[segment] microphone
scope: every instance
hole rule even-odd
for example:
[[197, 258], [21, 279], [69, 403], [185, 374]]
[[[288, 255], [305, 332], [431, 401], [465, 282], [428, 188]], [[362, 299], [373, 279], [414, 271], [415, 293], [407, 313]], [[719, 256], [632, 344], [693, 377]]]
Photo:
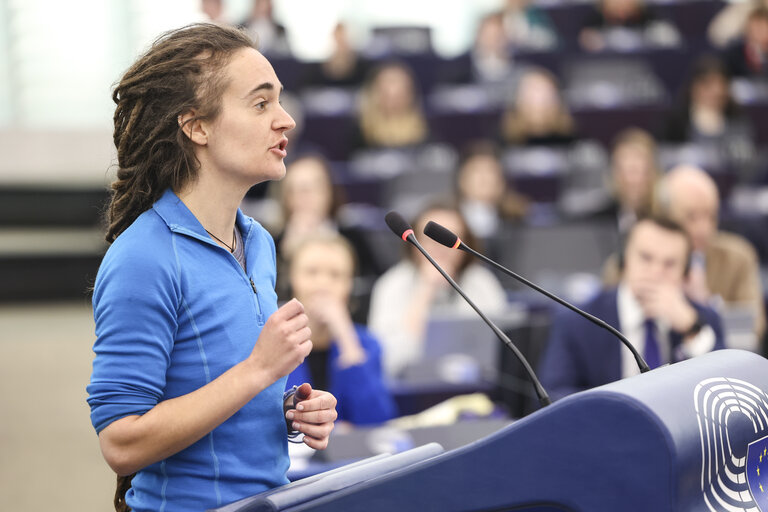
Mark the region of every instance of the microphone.
[[440, 266], [418, 242], [410, 225], [397, 212], [391, 211], [385, 215], [385, 221], [389, 228], [399, 237], [415, 246], [463, 298], [478, 314], [493, 331], [499, 339], [503, 341], [512, 351], [523, 366], [533, 385], [541, 406], [548, 406], [552, 401], [536, 376], [532, 368], [524, 356], [506, 335], [481, 311], [459, 286]]
[[600, 327], [609, 331], [621, 341], [633, 355], [642, 374], [651, 370], [645, 361], [626, 337], [622, 335], [619, 331], [602, 320], [584, 311], [542, 288], [471, 248], [462, 242], [458, 236], [446, 228], [430, 220], [424, 228], [424, 234], [444, 246], [451, 248], [462, 250], [479, 258], [511, 277], [580, 315]]

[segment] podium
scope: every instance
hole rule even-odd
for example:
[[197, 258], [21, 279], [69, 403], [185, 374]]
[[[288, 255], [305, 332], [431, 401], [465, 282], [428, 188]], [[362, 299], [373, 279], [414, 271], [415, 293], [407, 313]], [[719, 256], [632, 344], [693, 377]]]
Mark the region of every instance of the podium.
[[[722, 350], [564, 398], [488, 436], [463, 447], [445, 452], [437, 445], [427, 445], [392, 456], [380, 456], [296, 482], [216, 510], [224, 512], [287, 511], [486, 511], [571, 512], [768, 511], [768, 471], [768, 424], [768, 360], [747, 351]], [[763, 450], [765, 450], [765, 482], [760, 476]]]

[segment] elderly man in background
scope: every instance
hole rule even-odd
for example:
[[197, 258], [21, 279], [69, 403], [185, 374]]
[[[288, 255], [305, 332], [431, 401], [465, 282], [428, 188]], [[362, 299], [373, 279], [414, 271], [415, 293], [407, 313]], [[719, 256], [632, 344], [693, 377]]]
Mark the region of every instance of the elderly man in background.
[[765, 333], [765, 315], [758, 259], [755, 250], [748, 241], [737, 235], [718, 230], [719, 206], [719, 194], [715, 183], [705, 171], [689, 165], [681, 165], [670, 170], [660, 183], [659, 207], [662, 212], [683, 226], [692, 241], [693, 250], [689, 274], [686, 283], [686, 294], [695, 301], [715, 305], [721, 300], [728, 306], [748, 307], [754, 314], [756, 335], [760, 341]]

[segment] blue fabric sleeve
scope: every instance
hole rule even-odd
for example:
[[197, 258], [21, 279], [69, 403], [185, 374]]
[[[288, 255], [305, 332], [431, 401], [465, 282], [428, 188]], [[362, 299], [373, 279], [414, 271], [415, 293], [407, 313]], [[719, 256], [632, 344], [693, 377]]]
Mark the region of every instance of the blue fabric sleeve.
[[177, 313], [180, 297], [173, 247], [143, 247], [139, 244], [118, 238], [104, 258], [97, 277], [93, 300], [96, 329], [95, 356], [90, 383], [87, 389], [93, 427], [99, 432], [114, 421], [130, 415], [143, 415], [163, 399], [166, 372], [169, 366], [177, 327]]
[[338, 394], [337, 399], [339, 403], [339, 418], [356, 424], [365, 424], [382, 423], [396, 416], [396, 408], [393, 398], [384, 383], [382, 372], [381, 349], [377, 341], [370, 332], [361, 326], [355, 326], [358, 337], [367, 357], [362, 364], [345, 368], [339, 368], [337, 358], [333, 360], [334, 388]]

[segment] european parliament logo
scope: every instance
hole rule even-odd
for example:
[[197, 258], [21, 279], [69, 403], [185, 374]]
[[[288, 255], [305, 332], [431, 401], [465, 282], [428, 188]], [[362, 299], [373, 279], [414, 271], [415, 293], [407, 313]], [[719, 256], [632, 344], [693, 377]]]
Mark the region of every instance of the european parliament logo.
[[748, 486], [757, 508], [761, 512], [768, 512], [768, 436], [748, 444], [747, 452], [746, 471]]
[[[699, 382], [694, 391], [694, 402], [699, 424], [702, 459], [701, 487], [705, 503], [711, 512], [768, 512], [768, 395], [760, 389], [745, 381], [729, 378], [713, 378]], [[747, 446], [735, 446], [730, 443], [732, 439], [758, 439]]]

